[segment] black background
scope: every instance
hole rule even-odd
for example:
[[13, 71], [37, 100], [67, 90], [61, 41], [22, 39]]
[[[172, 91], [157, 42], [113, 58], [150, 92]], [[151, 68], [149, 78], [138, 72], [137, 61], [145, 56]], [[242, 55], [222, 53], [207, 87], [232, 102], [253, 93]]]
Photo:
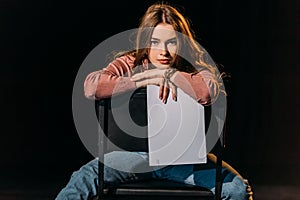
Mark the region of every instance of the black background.
[[[30, 179], [55, 183], [59, 182], [59, 187], [66, 183], [72, 172], [93, 158], [81, 142], [74, 125], [72, 113], [72, 88], [78, 68], [91, 50], [104, 40], [116, 33], [138, 27], [138, 21], [147, 7], [155, 1], [73, 1], [1, 0], [0, 5], [1, 34], [0, 41], [1, 65], [0, 81], [1, 101], [0, 170], [0, 182], [4, 183]], [[300, 162], [299, 157], [300, 148], [299, 119], [300, 103], [299, 55], [299, 0], [263, 0], [241, 1], [237, 0], [225, 1], [221, 0], [199, 1], [170, 1], [178, 5], [185, 15], [190, 18], [199, 43], [206, 48], [216, 63], [224, 66], [224, 70], [231, 74], [231, 78], [225, 82], [228, 95], [228, 117], [225, 159], [254, 184], [267, 183], [281, 184], [295, 183], [299, 175]]]

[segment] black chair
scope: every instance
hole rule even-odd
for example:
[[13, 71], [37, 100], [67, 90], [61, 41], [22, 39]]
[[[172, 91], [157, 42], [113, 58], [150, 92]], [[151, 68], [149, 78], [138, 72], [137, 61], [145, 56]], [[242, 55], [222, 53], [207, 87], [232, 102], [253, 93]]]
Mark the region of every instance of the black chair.
[[[107, 185], [104, 185], [104, 164], [100, 161], [104, 159], [104, 154], [114, 150], [114, 145], [118, 146], [127, 151], [148, 151], [147, 137], [147, 130], [139, 134], [144, 134], [145, 137], [134, 137], [122, 131], [116, 123], [112, 113], [113, 106], [118, 106], [124, 102], [129, 102], [127, 108], [129, 105], [129, 113], [135, 123], [140, 126], [147, 126], [147, 117], [146, 88], [136, 90], [132, 94], [122, 95], [113, 98], [119, 98], [112, 104], [112, 99], [110, 98], [95, 101], [95, 107], [99, 123], [99, 166], [98, 172], [99, 180], [98, 194], [97, 199], [128, 199], [132, 200], [137, 199], [171, 199], [185, 199], [183, 200], [194, 199], [205, 200], [212, 199], [217, 200], [221, 199], [222, 183], [224, 175], [221, 170], [222, 166], [222, 151], [224, 147], [224, 137], [219, 137], [217, 144], [211, 152], [215, 151], [216, 159], [216, 177], [211, 177], [216, 180], [215, 189], [215, 195], [208, 189], [196, 186], [165, 180], [148, 180], [141, 182], [135, 182], [123, 183], [111, 186]], [[211, 115], [209, 107], [205, 108], [206, 124], [211, 121], [206, 117]], [[102, 129], [106, 136], [105, 138], [103, 134]]]

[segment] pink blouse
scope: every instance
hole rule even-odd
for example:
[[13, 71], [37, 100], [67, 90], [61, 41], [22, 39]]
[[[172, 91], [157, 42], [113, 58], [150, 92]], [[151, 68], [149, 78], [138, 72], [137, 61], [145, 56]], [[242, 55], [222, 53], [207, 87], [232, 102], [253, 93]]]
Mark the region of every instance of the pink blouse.
[[[134, 63], [135, 57], [127, 55], [117, 58], [108, 65], [108, 66], [101, 70], [90, 73], [86, 78], [84, 84], [84, 93], [87, 98], [92, 99], [97, 99], [97, 100], [110, 97], [114, 94], [120, 94], [127, 91], [137, 89], [135, 82], [130, 80], [130, 77], [136, 73], [138, 73], [148, 69], [148, 65], [149, 64], [145, 63], [141, 66], [134, 67]], [[197, 101], [198, 102], [203, 105], [208, 105], [213, 99], [217, 97], [218, 92], [219, 89], [217, 84], [217, 80], [215, 80], [213, 75], [208, 70], [204, 70], [194, 75], [184, 72], [181, 72], [175, 75], [173, 82], [174, 84]]]

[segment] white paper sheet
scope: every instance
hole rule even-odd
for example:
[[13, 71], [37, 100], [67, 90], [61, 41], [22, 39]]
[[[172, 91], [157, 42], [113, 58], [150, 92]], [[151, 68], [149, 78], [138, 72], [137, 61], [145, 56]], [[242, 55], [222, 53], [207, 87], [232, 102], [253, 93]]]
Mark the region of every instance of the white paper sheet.
[[206, 143], [205, 138], [204, 107], [178, 88], [177, 91], [177, 102], [173, 101], [170, 95], [167, 102], [165, 105], [158, 97], [159, 89], [160, 87], [148, 85], [147, 88], [147, 98], [148, 120], [148, 134], [149, 156], [149, 162], [150, 166], [167, 165], [189, 164], [198, 163], [206, 163]]

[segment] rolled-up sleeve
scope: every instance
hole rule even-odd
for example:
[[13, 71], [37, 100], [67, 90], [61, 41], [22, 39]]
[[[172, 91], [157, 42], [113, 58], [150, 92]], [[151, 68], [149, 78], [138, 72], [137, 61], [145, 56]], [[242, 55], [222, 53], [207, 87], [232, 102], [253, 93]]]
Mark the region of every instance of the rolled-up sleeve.
[[112, 62], [106, 67], [101, 70], [95, 71], [88, 74], [84, 82], [84, 93], [87, 98], [92, 99], [97, 99], [110, 98], [113, 94], [115, 95], [131, 90], [136, 89], [135, 82], [131, 81], [130, 78], [132, 74], [132, 71], [134, 60], [132, 56], [123, 56], [116, 59]]
[[178, 73], [174, 79], [174, 84], [197, 101], [199, 103], [203, 105], [208, 105], [212, 103], [218, 96], [219, 92], [219, 85], [217, 80], [212, 74], [212, 73], [206, 70], [204, 70], [196, 74], [191, 74], [183, 72]]
[[87, 98], [91, 99], [95, 99], [95, 96], [99, 81], [101, 76], [102, 70], [98, 70], [100, 71], [96, 71], [89, 74], [88, 75], [86, 78], [84, 82], [84, 94]]

